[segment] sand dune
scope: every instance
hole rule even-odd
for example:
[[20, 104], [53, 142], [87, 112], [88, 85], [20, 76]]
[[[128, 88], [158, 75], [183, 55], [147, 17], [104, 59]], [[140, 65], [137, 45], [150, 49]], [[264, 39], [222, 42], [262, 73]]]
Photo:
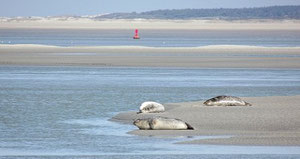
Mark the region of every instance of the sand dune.
[[94, 20], [87, 18], [53, 18], [41, 17], [29, 19], [27, 18], [5, 18], [3, 16], [0, 20], [0, 28], [29, 28], [52, 29], [133, 29], [137, 28], [144, 29], [191, 29], [226, 30], [300, 30], [300, 24], [299, 20], [271, 20], [267, 19], [263, 20], [233, 20], [229, 21], [223, 20], [216, 20], [212, 19], [208, 20], [170, 20], [148, 19], [130, 19], [132, 20], [120, 19]]
[[138, 114], [135, 112], [127, 112], [121, 113], [112, 118], [114, 120], [131, 124], [134, 118], [144, 118], [154, 116], [161, 116], [181, 119], [187, 122], [193, 126], [196, 130], [184, 130], [180, 131], [164, 130], [133, 130], [130, 134], [149, 136], [179, 136], [224, 135], [233, 136], [228, 138], [223, 138], [187, 141], [181, 143], [190, 144], [199, 144], [252, 145], [290, 145], [300, 145], [300, 124], [299, 120], [300, 112], [299, 106], [300, 96], [282, 96], [278, 97], [254, 97], [242, 98], [246, 101], [253, 104], [253, 106], [219, 107], [209, 107], [202, 105], [203, 101], [180, 103], [175, 103], [165, 104], [166, 112], [162, 113], [148, 114]]

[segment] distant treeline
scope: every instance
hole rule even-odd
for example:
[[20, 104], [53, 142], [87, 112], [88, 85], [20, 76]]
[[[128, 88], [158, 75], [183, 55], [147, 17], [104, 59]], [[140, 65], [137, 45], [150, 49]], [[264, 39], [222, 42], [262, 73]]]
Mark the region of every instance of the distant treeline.
[[225, 8], [213, 9], [184, 9], [162, 10], [157, 10], [138, 13], [134, 12], [130, 13], [113, 13], [100, 16], [96, 17], [96, 19], [135, 19], [139, 18], [146, 19], [205, 19], [205, 18], [209, 19], [213, 18], [222, 19], [300, 19], [300, 6], [270, 6], [272, 7], [249, 8], [243, 8], [229, 9]]

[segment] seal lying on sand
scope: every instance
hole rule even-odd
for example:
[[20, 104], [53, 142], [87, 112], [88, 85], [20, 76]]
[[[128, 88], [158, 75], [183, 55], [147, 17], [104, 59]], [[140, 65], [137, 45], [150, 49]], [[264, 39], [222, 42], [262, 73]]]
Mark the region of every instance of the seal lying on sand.
[[142, 103], [140, 107], [140, 111], [137, 113], [155, 113], [164, 112], [165, 110], [164, 106], [162, 104], [155, 102], [147, 101], [149, 102], [146, 102]]
[[194, 128], [187, 123], [179, 119], [175, 119], [162, 117], [152, 117], [154, 118], [141, 119], [137, 119], [132, 123], [140, 129], [143, 130], [184, 130], [189, 129], [193, 130]]
[[203, 104], [207, 106], [251, 106], [251, 104], [244, 101], [238, 97], [230, 96], [219, 96], [212, 98], [205, 101]]

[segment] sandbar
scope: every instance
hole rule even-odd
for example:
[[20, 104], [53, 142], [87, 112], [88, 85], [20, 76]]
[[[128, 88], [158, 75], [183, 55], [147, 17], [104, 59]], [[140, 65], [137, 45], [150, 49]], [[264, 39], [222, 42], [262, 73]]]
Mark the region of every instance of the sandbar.
[[[199, 101], [179, 103], [169, 103], [165, 104], [166, 112], [160, 113], [136, 114], [137, 111], [123, 112], [118, 114], [112, 118], [112, 120], [129, 124], [132, 124], [133, 120], [139, 118], [145, 118], [155, 116], [159, 116], [182, 119], [193, 126], [196, 130], [138, 130], [138, 128], [128, 133], [131, 134], [145, 136], [230, 136], [225, 138], [200, 139], [185, 141], [177, 144], [202, 144], [225, 145], [242, 145], [265, 146], [300, 146], [300, 122], [299, 118], [300, 114], [300, 110], [299, 106], [300, 100], [300, 95], [295, 96], [282, 96], [260, 97], [248, 97], [242, 98], [246, 101], [253, 104], [253, 106], [233, 106], [229, 107], [211, 106], [204, 106], [203, 101]], [[138, 106], [136, 108], [138, 111]]]
[[200, 68], [277, 68], [300, 69], [300, 47], [269, 47], [251, 46], [229, 45], [217, 45], [194, 47], [155, 47], [133, 46], [79, 46], [65, 47], [41, 45], [25, 44], [7, 45], [3, 43], [0, 47], [0, 65], [25, 65], [70, 66], [102, 66], [135, 67], [177, 67]]

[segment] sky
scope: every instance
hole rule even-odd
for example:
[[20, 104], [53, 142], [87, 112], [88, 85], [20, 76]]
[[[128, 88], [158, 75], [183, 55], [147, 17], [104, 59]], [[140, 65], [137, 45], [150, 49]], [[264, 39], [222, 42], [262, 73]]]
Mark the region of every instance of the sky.
[[203, 8], [232, 8], [255, 7], [259, 7], [279, 5], [300, 5], [300, 0], [0, 0], [0, 16], [14, 17], [17, 16], [48, 16], [71, 15], [94, 15], [106, 13], [123, 12], [140, 12], [161, 9], [166, 9]]

